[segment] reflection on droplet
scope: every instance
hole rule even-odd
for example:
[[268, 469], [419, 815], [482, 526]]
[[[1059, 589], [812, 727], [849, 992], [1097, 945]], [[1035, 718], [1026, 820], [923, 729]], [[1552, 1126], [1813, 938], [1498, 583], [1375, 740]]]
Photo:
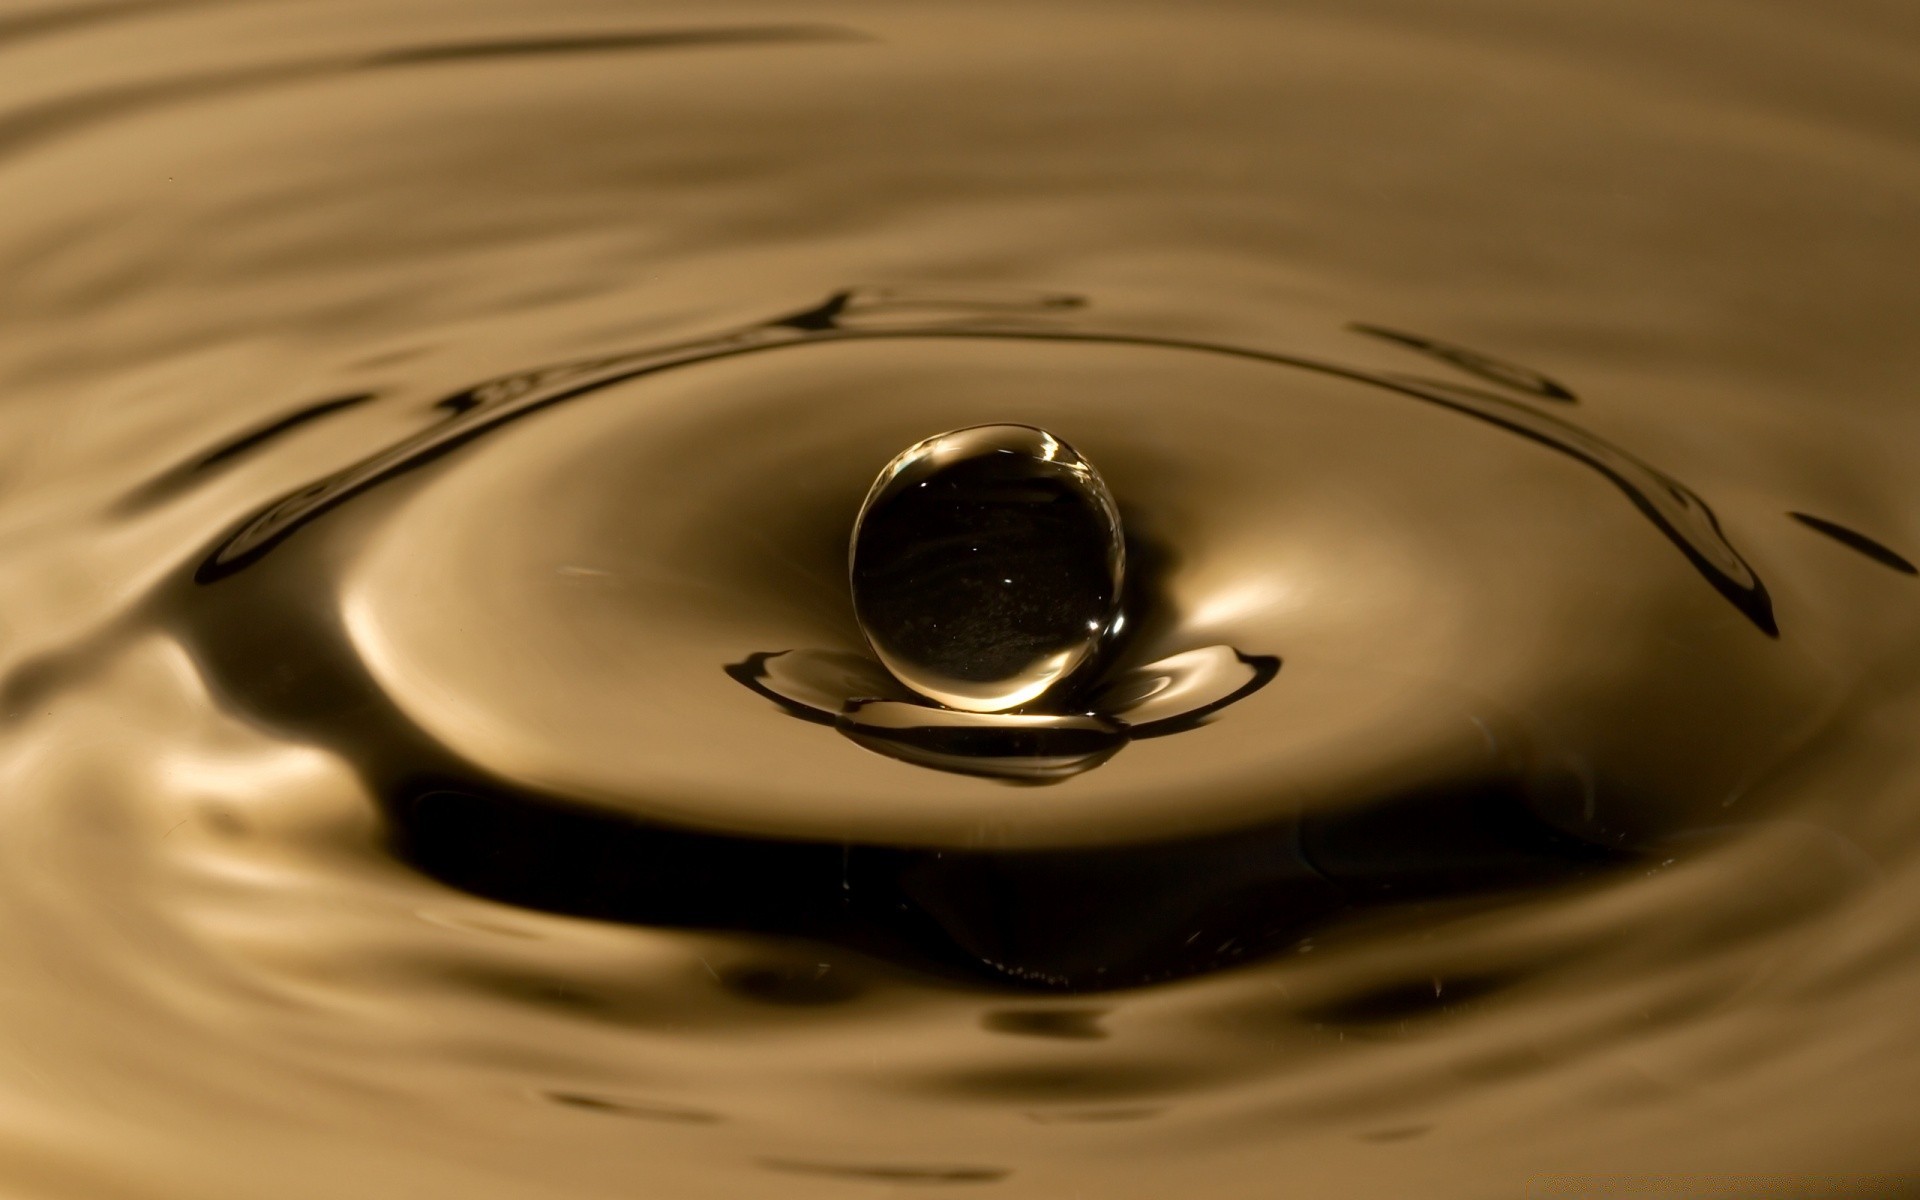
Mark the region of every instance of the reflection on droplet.
[[1090, 662], [1118, 616], [1125, 557], [1119, 518], [1103, 479], [1077, 451], [1044, 430], [1018, 425], [986, 425], [921, 440], [898, 455], [881, 472], [860, 510], [851, 547], [851, 578], [855, 610], [876, 656], [907, 686], [942, 705], [969, 712], [1001, 712], [1033, 702]]

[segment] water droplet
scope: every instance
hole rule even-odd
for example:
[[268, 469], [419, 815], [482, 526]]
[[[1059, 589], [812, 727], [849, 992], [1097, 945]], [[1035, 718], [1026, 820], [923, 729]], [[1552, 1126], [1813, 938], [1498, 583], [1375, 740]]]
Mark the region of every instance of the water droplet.
[[1086, 458], [1051, 433], [1024, 425], [984, 425], [921, 440], [894, 458], [881, 472], [860, 510], [851, 547], [851, 582], [856, 614], [877, 657], [904, 685], [944, 706], [970, 712], [1002, 712], [1033, 703], [1093, 660], [1118, 616], [1125, 553], [1118, 514], [1104, 481]]

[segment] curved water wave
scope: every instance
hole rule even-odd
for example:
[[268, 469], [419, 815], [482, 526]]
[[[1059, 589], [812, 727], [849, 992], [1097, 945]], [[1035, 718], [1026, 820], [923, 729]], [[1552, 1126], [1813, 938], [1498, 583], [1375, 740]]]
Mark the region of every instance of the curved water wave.
[[[439, 403], [457, 417], [448, 427], [428, 430], [330, 478], [316, 481], [274, 503], [227, 537], [195, 573], [205, 583], [248, 564], [303, 524], [361, 491], [426, 462], [506, 422], [609, 386], [715, 359], [818, 341], [901, 337], [1031, 339], [1144, 346], [1223, 355], [1314, 371], [1375, 385], [1457, 411], [1552, 448], [1599, 472], [1617, 487], [1665, 534], [1715, 589], [1769, 636], [1778, 632], [1766, 588], [1725, 537], [1710, 507], [1683, 484], [1576, 426], [1501, 397], [1389, 373], [1377, 374], [1274, 352], [1182, 339], [1076, 330], [1003, 329], [948, 320], [933, 326], [900, 328], [886, 320], [903, 311], [945, 307], [939, 299], [845, 291], [812, 309], [689, 344], [647, 349], [609, 358], [549, 366], [480, 384]], [[1034, 303], [1034, 312], [1077, 306], [1078, 298], [1045, 297]], [[886, 323], [877, 328], [865, 323], [876, 316]]]

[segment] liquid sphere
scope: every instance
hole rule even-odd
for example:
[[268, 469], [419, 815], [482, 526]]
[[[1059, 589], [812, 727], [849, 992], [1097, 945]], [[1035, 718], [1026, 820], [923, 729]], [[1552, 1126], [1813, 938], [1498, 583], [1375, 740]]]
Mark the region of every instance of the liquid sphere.
[[906, 686], [943, 706], [969, 712], [1002, 712], [1033, 704], [1092, 663], [1119, 618], [1125, 554], [1120, 519], [1107, 487], [1091, 463], [1054, 434], [1025, 425], [999, 424], [966, 428], [921, 440], [900, 453], [882, 470], [861, 508], [852, 539], [850, 577], [856, 615], [877, 658]]

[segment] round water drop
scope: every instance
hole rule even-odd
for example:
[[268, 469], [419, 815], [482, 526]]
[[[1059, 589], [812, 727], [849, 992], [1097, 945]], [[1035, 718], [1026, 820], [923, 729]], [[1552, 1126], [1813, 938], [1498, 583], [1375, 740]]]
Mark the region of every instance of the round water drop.
[[1043, 429], [1002, 423], [973, 427], [930, 437], [905, 449], [882, 470], [860, 510], [852, 541], [850, 574], [856, 615], [877, 657], [907, 687], [947, 707], [972, 712], [1001, 712], [1031, 704], [1091, 661], [1119, 618], [1125, 552], [1117, 510], [1099, 472], [1073, 448]]

